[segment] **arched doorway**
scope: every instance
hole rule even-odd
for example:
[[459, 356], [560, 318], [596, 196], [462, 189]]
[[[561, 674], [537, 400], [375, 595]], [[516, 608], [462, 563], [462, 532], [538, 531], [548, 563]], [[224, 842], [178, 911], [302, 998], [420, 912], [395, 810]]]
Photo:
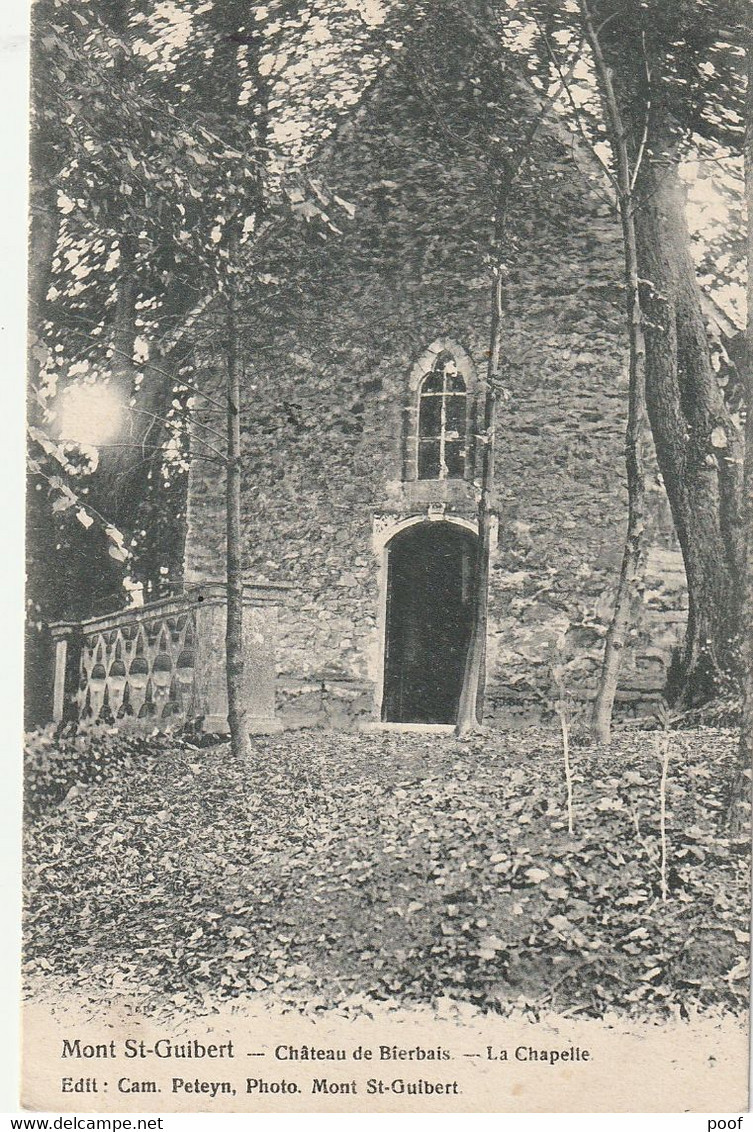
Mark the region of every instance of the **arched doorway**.
[[388, 722], [453, 724], [456, 719], [471, 624], [471, 608], [476, 536], [463, 527], [444, 521], [426, 521], [414, 525], [396, 534], [388, 545], [384, 678], [382, 720]]

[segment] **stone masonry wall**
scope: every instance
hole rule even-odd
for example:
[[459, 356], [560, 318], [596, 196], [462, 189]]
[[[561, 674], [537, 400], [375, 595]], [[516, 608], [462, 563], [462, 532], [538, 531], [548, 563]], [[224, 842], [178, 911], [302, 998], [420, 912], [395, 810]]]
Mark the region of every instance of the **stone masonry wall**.
[[[451, 154], [398, 71], [372, 97], [367, 113], [330, 153], [320, 178], [357, 209], [341, 237], [307, 238], [293, 228], [266, 250], [263, 268], [272, 278], [293, 275], [294, 286], [266, 289], [246, 323], [243, 446], [247, 580], [291, 584], [281, 616], [277, 682], [284, 720], [335, 723], [378, 717], [380, 585], [381, 553], [373, 552], [374, 527], [425, 512], [438, 493], [428, 483], [404, 485], [405, 430], [411, 369], [436, 339], [457, 342], [483, 376], [488, 351], [489, 281], [485, 258], [491, 209], [488, 180], [480, 164]], [[566, 660], [574, 693], [584, 694], [593, 686], [620, 566], [626, 507], [623, 466], [627, 379], [620, 235], [612, 209], [560, 141], [543, 132], [512, 206], [504, 324], [504, 382], [508, 395], [497, 415], [496, 478], [499, 532], [491, 579], [488, 698], [490, 719], [512, 726], [539, 711], [552, 659]], [[651, 554], [636, 634], [623, 670], [623, 699], [657, 691], [683, 626], [684, 580], [662, 489], [655, 487]], [[190, 477], [186, 575], [189, 582], [223, 575], [223, 486], [214, 464], [195, 459]], [[472, 490], [463, 484], [441, 497], [446, 514], [474, 518]], [[203, 378], [209, 388], [219, 381], [214, 364], [205, 364]]]

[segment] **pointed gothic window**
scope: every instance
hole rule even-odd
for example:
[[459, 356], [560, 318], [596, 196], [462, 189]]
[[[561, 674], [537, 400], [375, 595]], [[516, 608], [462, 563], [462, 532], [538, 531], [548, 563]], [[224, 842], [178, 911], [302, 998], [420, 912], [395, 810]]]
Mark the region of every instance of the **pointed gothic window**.
[[466, 386], [453, 357], [447, 352], [442, 352], [420, 386], [418, 426], [418, 479], [463, 479], [465, 472], [467, 433], [467, 407]]

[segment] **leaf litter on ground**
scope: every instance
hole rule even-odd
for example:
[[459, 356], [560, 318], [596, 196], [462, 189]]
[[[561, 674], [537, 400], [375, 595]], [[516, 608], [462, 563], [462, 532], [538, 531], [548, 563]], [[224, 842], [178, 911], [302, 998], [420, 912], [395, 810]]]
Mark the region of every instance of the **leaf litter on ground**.
[[610, 1012], [675, 1015], [703, 1008], [739, 1012], [747, 1007], [748, 846], [728, 840], [722, 822], [736, 739], [731, 732], [708, 728], [674, 733], [667, 802], [669, 900], [661, 902], [658, 786], [661, 769], [651, 735], [619, 732], [610, 751], [579, 748], [573, 758], [575, 835], [568, 835], [564, 773], [556, 736], [544, 730], [487, 735], [470, 743], [427, 735], [338, 733], [314, 730], [253, 738], [253, 764], [234, 762], [226, 743], [201, 749], [176, 739], [138, 746], [123, 765], [67, 792], [58, 804], [32, 807], [26, 829], [26, 973], [75, 985], [134, 986], [154, 998], [198, 1002], [271, 994], [290, 1004], [317, 1001], [330, 1008], [359, 995], [372, 1002], [436, 1003], [445, 999], [500, 1013], [523, 1007], [574, 1011], [599, 1018]]

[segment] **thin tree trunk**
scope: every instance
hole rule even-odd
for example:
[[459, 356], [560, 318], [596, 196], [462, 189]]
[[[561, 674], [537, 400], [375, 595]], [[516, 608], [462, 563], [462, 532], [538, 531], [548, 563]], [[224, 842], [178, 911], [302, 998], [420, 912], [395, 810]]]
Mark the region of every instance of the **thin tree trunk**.
[[592, 49], [606, 114], [617, 173], [617, 183], [625, 262], [626, 297], [629, 335], [629, 372], [628, 417], [625, 448], [628, 497], [628, 521], [620, 575], [612, 620], [607, 634], [601, 673], [592, 714], [592, 736], [598, 743], [609, 744], [614, 703], [623, 653], [633, 618], [633, 608], [643, 571], [645, 512], [645, 476], [643, 460], [645, 404], [645, 345], [639, 287], [639, 278], [634, 211], [634, 175], [628, 152], [625, 129], [611, 78], [586, 0], [580, 0], [587, 38]]
[[494, 268], [492, 284], [490, 347], [483, 403], [480, 462], [481, 468], [478, 514], [478, 532], [473, 590], [472, 622], [457, 719], [457, 734], [462, 736], [472, 731], [483, 719], [485, 687], [485, 674], [492, 522], [494, 517], [493, 504], [494, 478], [494, 447], [496, 416], [496, 402], [501, 354], [503, 299], [502, 265], [499, 257]]
[[479, 441], [480, 459], [478, 522], [470, 637], [467, 650], [455, 732], [460, 736], [467, 735], [483, 722], [486, 687], [486, 650], [491, 562], [491, 540], [494, 518], [495, 446], [497, 397], [502, 351], [502, 327], [504, 290], [503, 279], [504, 267], [502, 249], [505, 232], [508, 206], [514, 185], [541, 123], [552, 108], [565, 82], [564, 76], [561, 85], [542, 103], [537, 116], [529, 125], [515, 155], [503, 165], [497, 191], [493, 241], [494, 257], [491, 292], [490, 344], [482, 410], [478, 415], [481, 424]]
[[244, 688], [243, 585], [241, 518], [241, 483], [240, 384], [234, 286], [232, 279], [228, 286], [226, 313], [227, 424], [226, 524], [227, 621], [226, 626], [226, 671], [228, 706], [228, 717], [232, 753], [237, 758], [250, 758], [250, 746], [246, 720]]

